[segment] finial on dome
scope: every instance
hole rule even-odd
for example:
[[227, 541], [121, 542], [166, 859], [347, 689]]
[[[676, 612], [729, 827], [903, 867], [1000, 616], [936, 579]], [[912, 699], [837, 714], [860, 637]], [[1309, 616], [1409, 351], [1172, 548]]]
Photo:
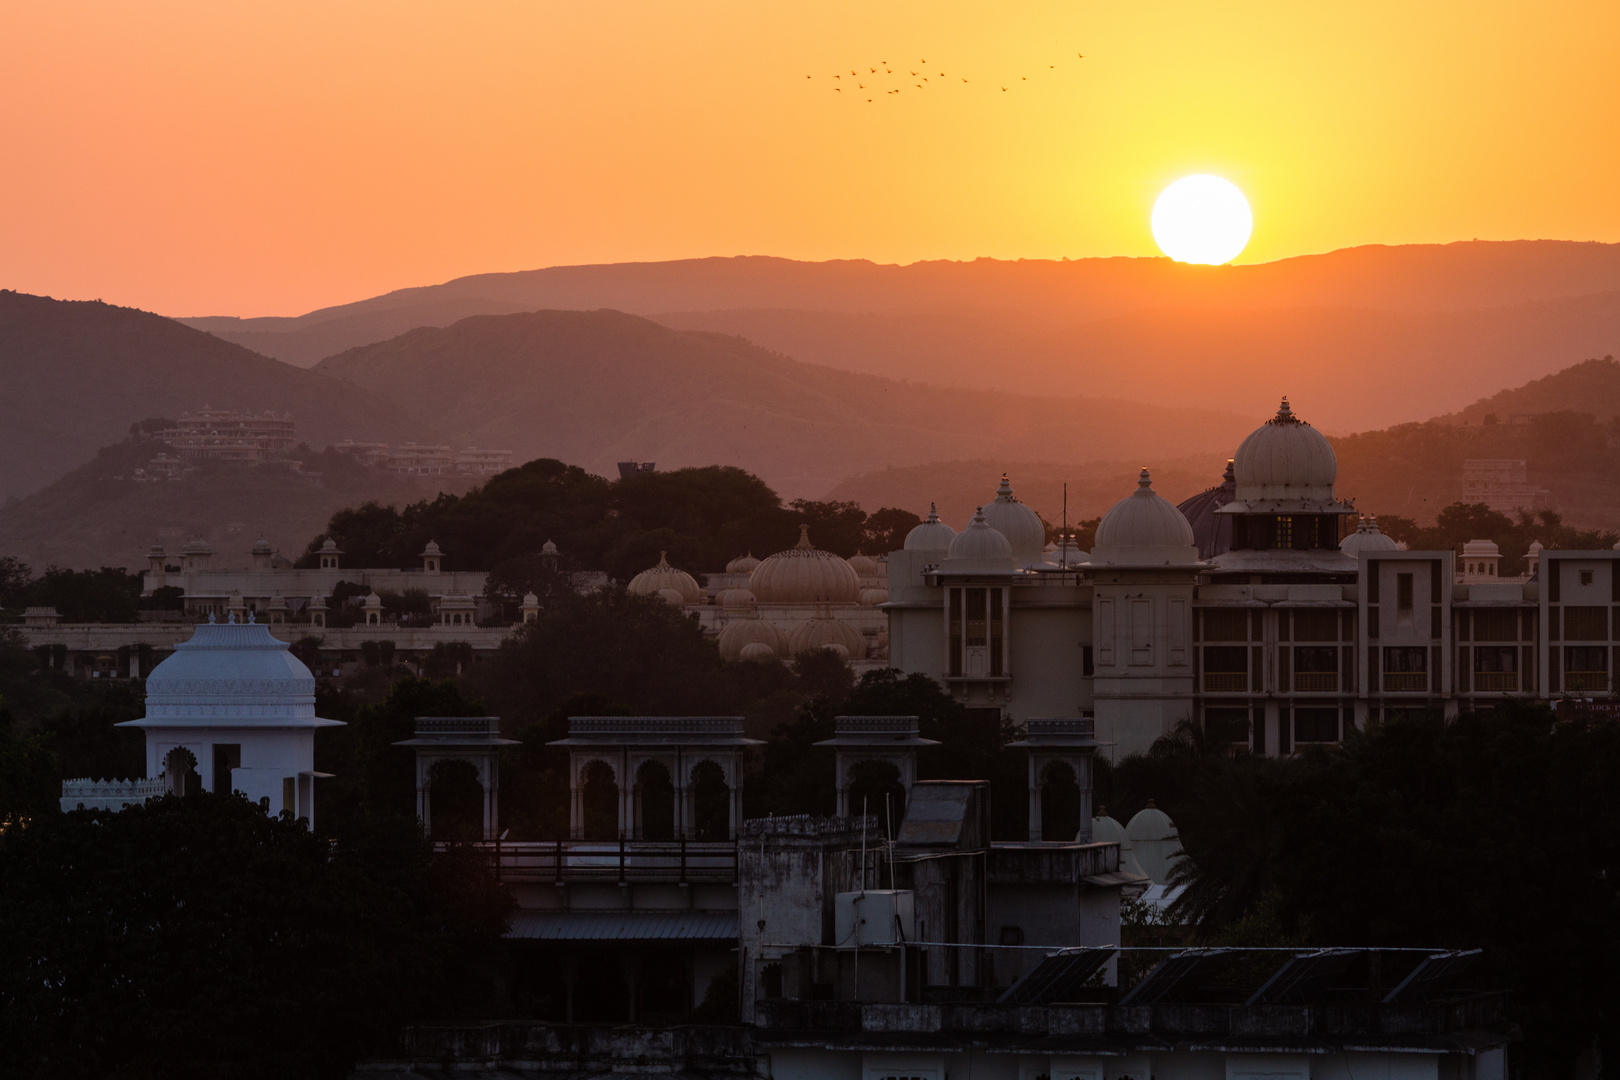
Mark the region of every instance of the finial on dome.
[[808, 523], [801, 523], [799, 527], [800, 529], [800, 537], [795, 547], [799, 549], [812, 549], [813, 547], [808, 536]]
[[930, 511], [925, 521], [932, 524], [940, 521], [937, 511], [937, 505], [931, 501], [930, 507]]
[[1298, 424], [1303, 423], [1292, 411], [1288, 400], [1285, 395], [1281, 400], [1277, 415], [1271, 420], [1267, 422], [1270, 424]]
[[235, 610], [234, 610], [229, 613], [228, 621], [229, 625], [236, 625], [237, 621]]
[[256, 623], [256, 612], [252, 611], [248, 612], [247, 622], [251, 625]]
[[1014, 501], [1013, 489], [1008, 474], [1004, 472], [999, 486], [997, 490], [997, 500], [1009, 502]]
[[216, 616], [214, 612], [210, 610], [208, 618], [208, 622], [211, 626], [216, 623]]
[[973, 518], [970, 522], [970, 527], [977, 525], [978, 526], [989, 527], [983, 512], [983, 506], [977, 507]]
[[661, 569], [671, 569], [667, 561], [667, 551], [660, 551], [660, 558], [656, 568]]
[[1150, 473], [1148, 468], [1144, 467], [1140, 470], [1138, 482], [1140, 492], [1152, 490], [1152, 485]]

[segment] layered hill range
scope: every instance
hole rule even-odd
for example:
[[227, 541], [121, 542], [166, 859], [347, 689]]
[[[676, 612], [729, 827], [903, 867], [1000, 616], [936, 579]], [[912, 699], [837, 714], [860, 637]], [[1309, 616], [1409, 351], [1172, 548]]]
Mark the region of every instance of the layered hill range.
[[133, 422], [148, 418], [172, 418], [207, 405], [227, 409], [292, 413], [301, 439], [318, 448], [341, 439], [396, 441], [433, 436], [387, 399], [349, 383], [280, 362], [161, 316], [97, 302], [70, 302], [0, 290], [0, 458], [0, 498], [17, 497], [40, 488], [93, 457], [99, 448], [122, 439]]
[[1230, 445], [1254, 425], [1238, 414], [1109, 399], [945, 388], [909, 383], [794, 361], [736, 337], [697, 331], [676, 331], [647, 319], [617, 312], [542, 311], [466, 318], [449, 327], [416, 329], [389, 341], [355, 348], [321, 361], [314, 372], [384, 397], [400, 410], [464, 443], [514, 449], [520, 460], [552, 456], [609, 475], [618, 461], [656, 461], [661, 469], [720, 463], [746, 467], [787, 497], [820, 497], [845, 477], [881, 468], [983, 456], [1023, 460], [1058, 453], [1072, 461], [1122, 455], [1184, 456]]
[[466, 277], [440, 285], [407, 289], [293, 318], [196, 318], [187, 323], [293, 364], [312, 366], [327, 356], [421, 327], [447, 326], [467, 316], [547, 309], [612, 309], [647, 316], [671, 328], [733, 334], [806, 363], [946, 386], [1131, 400], [1254, 414], [1273, 409], [1279, 393], [1318, 403], [1319, 424], [1331, 432], [1373, 428], [1452, 412], [1499, 388], [1553, 372], [1581, 357], [1620, 352], [1620, 245], [1555, 241], [1473, 242], [1444, 245], [1372, 246], [1245, 266], [1199, 267], [1159, 259], [989, 260], [882, 265], [864, 261], [802, 262], [760, 256], [568, 267]]

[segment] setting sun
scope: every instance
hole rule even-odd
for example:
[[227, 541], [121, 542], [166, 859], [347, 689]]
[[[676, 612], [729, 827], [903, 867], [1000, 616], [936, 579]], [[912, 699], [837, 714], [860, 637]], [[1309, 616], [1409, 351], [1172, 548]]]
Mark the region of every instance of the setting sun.
[[1217, 265], [1229, 262], [1242, 252], [1252, 234], [1252, 215], [1246, 198], [1236, 186], [1221, 177], [1200, 174], [1181, 178], [1167, 187], [1156, 200], [1151, 219], [1152, 233], [1161, 250], [1172, 259], [1182, 262]]

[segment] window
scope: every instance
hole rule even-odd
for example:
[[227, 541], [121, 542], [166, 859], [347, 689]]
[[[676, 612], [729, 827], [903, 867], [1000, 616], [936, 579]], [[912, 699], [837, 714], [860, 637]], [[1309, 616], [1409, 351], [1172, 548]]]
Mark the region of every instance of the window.
[[1584, 586], [1589, 586], [1593, 584], [1594, 575], [1592, 570], [1579, 570], [1579, 583]]
[[1425, 647], [1384, 647], [1383, 668], [1384, 672], [1401, 673], [1426, 672], [1428, 651]]
[[1298, 708], [1294, 710], [1294, 743], [1324, 743], [1337, 742], [1339, 738], [1339, 709], [1335, 708]]
[[1339, 619], [1337, 611], [1330, 609], [1306, 609], [1293, 611], [1294, 632], [1293, 637], [1294, 641], [1331, 642], [1337, 640], [1338, 623]]
[[1208, 708], [1204, 710], [1205, 724], [1205, 735], [1208, 743], [1218, 746], [1241, 744], [1247, 745], [1250, 736], [1249, 727], [1250, 721], [1248, 708]]
[[1571, 692], [1606, 692], [1608, 688], [1607, 661], [1607, 648], [1600, 646], [1565, 646], [1563, 650], [1564, 658], [1564, 689]]
[[949, 589], [948, 622], [948, 662], [947, 669], [950, 676], [960, 676], [962, 672], [962, 589]]
[[1293, 543], [1293, 520], [1291, 516], [1283, 515], [1277, 517], [1275, 523], [1274, 546], [1279, 549], [1291, 548]]
[[1516, 645], [1475, 645], [1472, 651], [1473, 669], [1473, 690], [1480, 692], [1515, 692], [1519, 691], [1518, 672], [1519, 651]]
[[1205, 692], [1246, 692], [1248, 688], [1248, 649], [1242, 645], [1203, 646], [1203, 662], [1204, 666], [1203, 683]]
[[1203, 636], [1205, 641], [1218, 641], [1241, 642], [1248, 640], [1248, 612], [1241, 609], [1206, 609], [1203, 613]]
[[1024, 942], [1024, 936], [1022, 928], [1018, 926], [1001, 926], [1000, 931], [1000, 945], [1005, 946], [1022, 946]]
[[1305, 692], [1332, 692], [1338, 690], [1338, 648], [1331, 645], [1295, 646], [1293, 650], [1293, 690]]
[[1478, 610], [1473, 612], [1471, 617], [1474, 640], [1483, 642], [1518, 641], [1518, 615], [1514, 610]]
[[990, 673], [992, 677], [1001, 677], [1005, 674], [1003, 661], [1004, 651], [1004, 616], [1002, 598], [1002, 590], [998, 588], [987, 589], [990, 620]]
[[1414, 607], [1413, 574], [1409, 573], [1398, 573], [1397, 578], [1397, 608], [1401, 611], [1409, 611]]
[[968, 648], [985, 647], [987, 643], [986, 597], [984, 589], [967, 589], [966, 600], [965, 643]]
[[1608, 634], [1608, 613], [1606, 607], [1590, 606], [1570, 606], [1563, 609], [1563, 636], [1566, 641], [1606, 641]]

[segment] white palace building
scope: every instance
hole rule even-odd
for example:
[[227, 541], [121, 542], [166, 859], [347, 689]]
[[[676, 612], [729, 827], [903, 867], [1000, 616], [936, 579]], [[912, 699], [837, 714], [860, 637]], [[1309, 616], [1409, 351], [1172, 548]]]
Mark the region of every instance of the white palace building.
[[1043, 525], [1033, 510], [1017, 502], [1007, 482], [959, 533], [931, 515], [888, 560], [889, 664], [904, 671], [930, 674], [970, 707], [1022, 721], [1038, 717], [1092, 717], [1103, 754], [1115, 759], [1143, 751], [1182, 720], [1194, 720], [1213, 741], [1280, 756], [1309, 744], [1332, 743], [1371, 718], [1485, 708], [1505, 697], [1608, 699], [1620, 650], [1620, 551], [1531, 550], [1528, 580], [1501, 579], [1496, 544], [1474, 540], [1460, 558], [1451, 551], [1405, 551], [1335, 494], [1336, 458], [1327, 438], [1293, 413], [1285, 399], [1276, 415], [1242, 441], [1222, 484], [1176, 506], [1156, 493], [1145, 468], [1136, 489], [1103, 516], [1090, 554], [1066, 546], [1043, 552]]

